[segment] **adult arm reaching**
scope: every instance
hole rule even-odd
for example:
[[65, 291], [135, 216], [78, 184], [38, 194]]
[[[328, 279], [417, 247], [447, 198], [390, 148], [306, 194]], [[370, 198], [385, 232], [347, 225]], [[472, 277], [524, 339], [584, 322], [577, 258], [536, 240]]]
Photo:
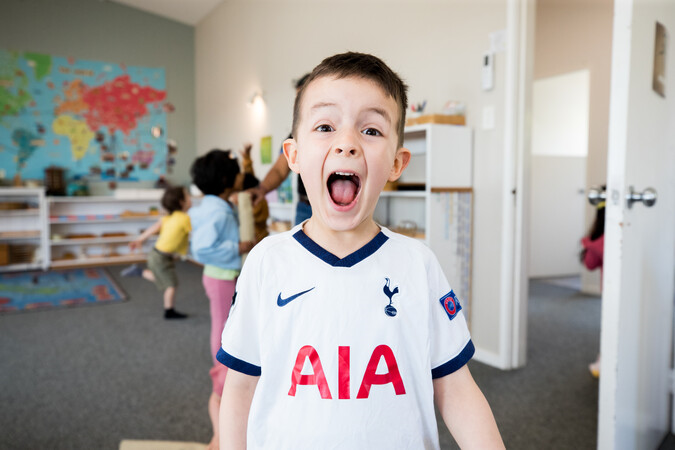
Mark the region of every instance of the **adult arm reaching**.
[[282, 152], [279, 156], [272, 167], [266, 175], [262, 182], [258, 186], [247, 190], [251, 193], [253, 204], [256, 205], [262, 200], [267, 193], [278, 188], [289, 175], [290, 171], [286, 158]]

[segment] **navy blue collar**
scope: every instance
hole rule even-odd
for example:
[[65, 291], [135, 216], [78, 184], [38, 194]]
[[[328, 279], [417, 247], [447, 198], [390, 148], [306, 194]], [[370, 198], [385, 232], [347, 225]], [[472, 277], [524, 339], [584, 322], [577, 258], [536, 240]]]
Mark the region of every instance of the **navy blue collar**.
[[334, 267], [351, 267], [375, 253], [389, 238], [381, 231], [369, 242], [360, 249], [341, 259], [324, 249], [307, 236], [301, 228], [293, 236], [304, 248], [328, 264]]

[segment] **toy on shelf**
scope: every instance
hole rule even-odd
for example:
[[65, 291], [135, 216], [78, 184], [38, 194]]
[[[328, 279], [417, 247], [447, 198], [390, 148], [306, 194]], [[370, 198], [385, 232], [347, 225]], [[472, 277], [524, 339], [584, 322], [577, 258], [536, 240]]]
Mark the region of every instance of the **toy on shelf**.
[[55, 166], [49, 166], [44, 170], [45, 174], [45, 183], [46, 191], [47, 195], [63, 196], [66, 194], [65, 171], [63, 168]]

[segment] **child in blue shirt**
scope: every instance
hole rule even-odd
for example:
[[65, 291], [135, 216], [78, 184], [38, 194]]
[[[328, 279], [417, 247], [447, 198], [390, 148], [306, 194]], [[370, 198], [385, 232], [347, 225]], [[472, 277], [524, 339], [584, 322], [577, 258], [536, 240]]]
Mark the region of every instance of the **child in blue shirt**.
[[210, 371], [213, 389], [209, 402], [209, 414], [213, 424], [214, 436], [210, 447], [217, 446], [218, 440], [218, 418], [222, 391], [227, 369], [214, 358], [220, 346], [220, 337], [229, 313], [235, 289], [236, 280], [241, 268], [241, 255], [250, 251], [254, 242], [239, 242], [239, 225], [235, 207], [227, 199], [234, 191], [234, 185], [239, 169], [237, 161], [232, 158], [229, 151], [213, 150], [194, 161], [191, 170], [192, 181], [202, 192], [204, 196], [200, 204], [191, 208], [188, 213], [192, 224], [192, 230], [190, 247], [192, 256], [204, 266], [202, 282], [210, 302], [211, 322], [211, 353], [214, 365]]

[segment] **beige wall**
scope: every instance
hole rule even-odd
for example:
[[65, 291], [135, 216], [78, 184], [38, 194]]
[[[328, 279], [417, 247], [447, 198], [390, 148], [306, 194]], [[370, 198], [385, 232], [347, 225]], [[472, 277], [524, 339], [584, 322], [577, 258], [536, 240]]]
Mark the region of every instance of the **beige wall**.
[[[472, 328], [474, 341], [479, 349], [495, 355], [499, 353], [499, 322], [503, 157], [503, 127], [505, 59], [503, 52], [496, 55], [495, 89], [487, 93], [480, 90], [480, 66], [482, 53], [490, 48], [489, 33], [506, 27], [506, 0], [434, 0], [400, 1], [365, 0], [356, 2], [231, 0], [221, 5], [196, 27], [197, 151], [203, 153], [214, 147], [238, 149], [244, 141], [253, 141], [256, 156], [260, 137], [272, 134], [275, 157], [282, 141], [290, 131], [293, 96], [292, 80], [310, 70], [326, 56], [348, 50], [374, 53], [382, 58], [410, 85], [409, 98], [411, 102], [428, 101], [428, 112], [439, 112], [447, 100], [462, 100], [468, 105], [468, 125], [475, 129], [474, 167], [475, 193]], [[257, 88], [264, 89], [267, 107], [265, 115], [259, 116], [245, 103]], [[494, 105], [496, 110], [496, 126], [494, 130], [480, 130], [481, 110], [484, 105]], [[257, 175], [263, 176], [270, 166], [255, 161]]]
[[[613, 0], [587, 0], [583, 1], [563, 0], [537, 0], [534, 78], [539, 79], [587, 68], [590, 72], [589, 136], [586, 183], [588, 187], [606, 183], [610, 85]], [[584, 291], [599, 292], [599, 275], [585, 272], [583, 276]], [[587, 204], [586, 211], [586, 224], [589, 228], [595, 216], [595, 209]]]

